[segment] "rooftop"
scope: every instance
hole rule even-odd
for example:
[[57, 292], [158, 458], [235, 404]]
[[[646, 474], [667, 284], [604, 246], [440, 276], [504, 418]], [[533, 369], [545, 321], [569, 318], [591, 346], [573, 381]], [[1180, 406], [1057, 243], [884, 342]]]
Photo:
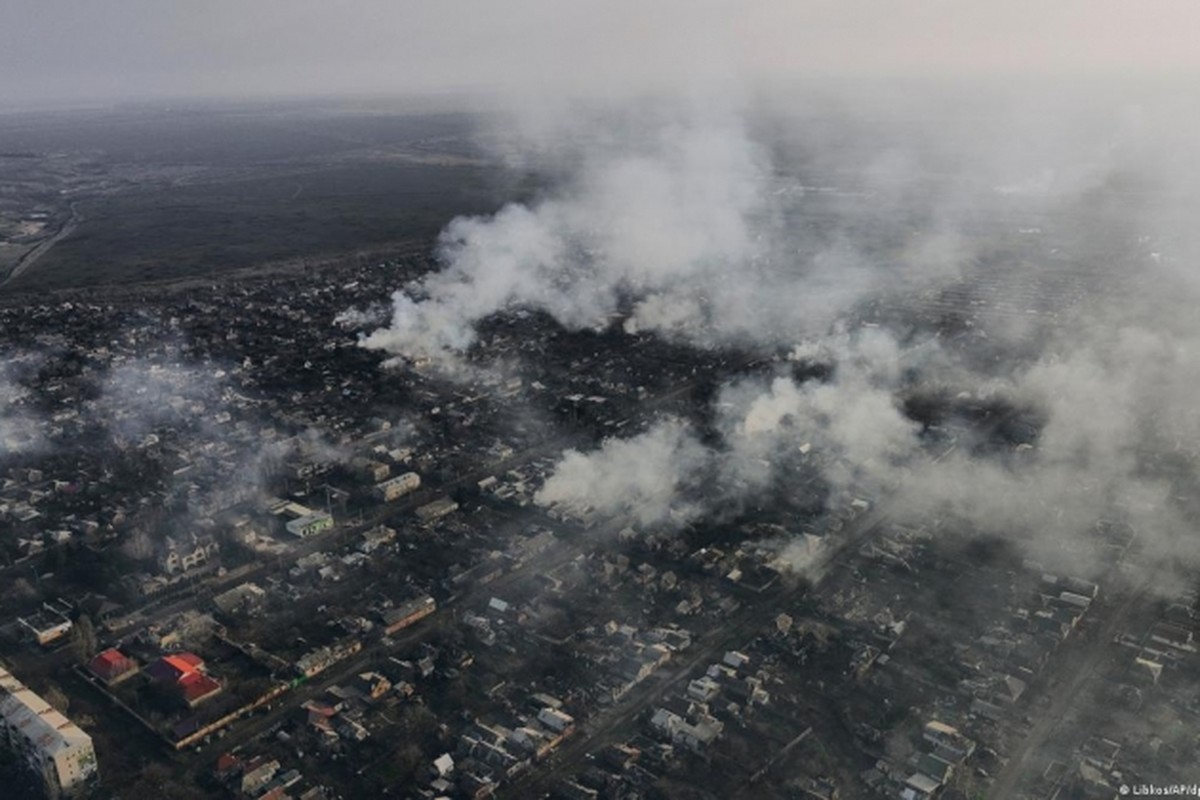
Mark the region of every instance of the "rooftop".
[[54, 709], [41, 697], [26, 687], [8, 671], [0, 666], [0, 714], [10, 727], [16, 729], [48, 755], [54, 755], [78, 746], [90, 745], [92, 739], [62, 714]]

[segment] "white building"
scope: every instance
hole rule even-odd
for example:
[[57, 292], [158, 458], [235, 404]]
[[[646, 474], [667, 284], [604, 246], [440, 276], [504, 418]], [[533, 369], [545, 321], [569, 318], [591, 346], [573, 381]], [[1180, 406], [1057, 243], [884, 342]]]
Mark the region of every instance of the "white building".
[[285, 528], [288, 533], [299, 538], [306, 538], [320, 533], [333, 527], [334, 521], [331, 515], [322, 511], [314, 511], [308, 514], [292, 519], [285, 524]]
[[98, 767], [91, 737], [24, 685], [5, 669], [0, 666], [0, 743], [14, 753], [43, 778], [47, 797], [54, 798], [76, 795], [98, 778]]
[[18, 623], [30, 632], [39, 645], [46, 646], [64, 637], [73, 628], [73, 623], [60, 609], [44, 604], [43, 609], [31, 617], [24, 618], [18, 617]]
[[207, 533], [198, 533], [193, 531], [188, 534], [168, 536], [159, 557], [159, 565], [163, 572], [169, 575], [188, 572], [204, 565], [219, 554], [219, 545], [213, 536]]
[[335, 521], [330, 513], [311, 509], [298, 503], [277, 499], [271, 499], [267, 501], [268, 512], [283, 522], [283, 527], [286, 532], [299, 538], [304, 538], [318, 534], [333, 527]]
[[451, 513], [459, 508], [458, 503], [447, 497], [443, 497], [429, 503], [420, 507], [416, 510], [416, 514], [420, 521], [427, 524], [437, 520]]
[[701, 714], [695, 723], [691, 723], [672, 711], [660, 707], [655, 710], [650, 722], [651, 727], [668, 738], [674, 743], [683, 745], [696, 752], [701, 752], [722, 734], [724, 723], [707, 714]]
[[408, 472], [399, 476], [377, 484], [375, 488], [376, 494], [386, 502], [390, 502], [415, 490], [420, 487], [420, 476], [414, 472]]

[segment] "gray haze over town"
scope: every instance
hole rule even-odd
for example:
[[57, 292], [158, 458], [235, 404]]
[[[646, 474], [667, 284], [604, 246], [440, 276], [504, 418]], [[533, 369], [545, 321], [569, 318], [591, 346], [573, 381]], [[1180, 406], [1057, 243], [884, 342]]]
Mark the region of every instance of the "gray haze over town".
[[17, 0], [0, 37], [0, 309], [0, 772], [7, 797], [692, 799], [697, 798], [1105, 798], [1196, 793], [1200, 748], [1198, 644], [1200, 300], [1200, 95], [1199, 6], [1188, 2], [675, 2], [115, 2], [71, 7]]

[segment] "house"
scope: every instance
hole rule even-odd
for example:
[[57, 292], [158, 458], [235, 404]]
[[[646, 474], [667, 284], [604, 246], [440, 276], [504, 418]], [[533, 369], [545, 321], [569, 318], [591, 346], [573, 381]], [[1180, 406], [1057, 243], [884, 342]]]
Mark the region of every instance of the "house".
[[1150, 631], [1150, 639], [1155, 642], [1184, 650], [1194, 651], [1195, 647], [1193, 643], [1193, 632], [1187, 627], [1163, 621], [1154, 625]]
[[665, 708], [656, 709], [650, 721], [650, 727], [673, 743], [683, 745], [694, 751], [699, 752], [716, 740], [723, 731], [724, 723], [706, 714], [701, 714], [695, 723], [689, 722], [677, 714]]
[[1067, 591], [1077, 595], [1082, 595], [1092, 599], [1097, 598], [1099, 593], [1099, 587], [1096, 583], [1076, 577], [1066, 577], [1061, 582], [1061, 587]]
[[370, 734], [366, 727], [356, 720], [351, 719], [344, 715], [340, 715], [335, 726], [337, 732], [339, 736], [346, 740], [362, 742], [369, 738]]
[[556, 794], [566, 800], [596, 800], [600, 796], [597, 790], [583, 785], [572, 780], [565, 780], [558, 785], [556, 789]]
[[385, 695], [392, 687], [392, 683], [382, 674], [373, 671], [361, 673], [357, 676], [357, 687], [364, 697], [370, 700], [377, 700]]
[[299, 538], [305, 538], [315, 535], [332, 528], [334, 524], [334, 519], [329, 513], [321, 511], [316, 511], [295, 518], [285, 523], [285, 530], [290, 534]]
[[416, 490], [421, 484], [420, 476], [414, 472], [408, 472], [398, 476], [381, 482], [375, 485], [375, 495], [385, 502], [391, 502]]
[[349, 638], [329, 646], [316, 649], [307, 653], [297, 660], [294, 666], [298, 674], [304, 677], [313, 677], [339, 661], [362, 650], [362, 642], [356, 639]]
[[390, 465], [373, 459], [363, 458], [356, 458], [350, 464], [358, 473], [374, 483], [378, 483], [386, 480], [390, 474]]
[[459, 508], [458, 503], [447, 497], [443, 497], [419, 507], [416, 511], [418, 519], [423, 523], [427, 524], [440, 519], [446, 516]]
[[265, 601], [267, 592], [253, 582], [246, 582], [215, 596], [212, 602], [217, 609], [226, 614], [231, 614], [243, 611], [250, 611], [257, 610]]
[[1024, 693], [1027, 687], [1026, 682], [1013, 676], [1005, 674], [997, 683], [995, 694], [996, 698], [1006, 703], [1016, 703]]
[[971, 755], [975, 748], [975, 742], [962, 734], [955, 728], [939, 721], [933, 720], [924, 725], [923, 738], [935, 746], [937, 755], [942, 758], [953, 763], [961, 762]]
[[488, 609], [502, 615], [507, 614], [510, 609], [510, 605], [508, 602], [496, 597], [491, 597], [488, 603]]
[[385, 627], [384, 631], [386, 635], [390, 636], [432, 614], [437, 608], [436, 600], [427, 595], [406, 602], [392, 608], [384, 609], [380, 614], [380, 618]]
[[938, 785], [948, 783], [954, 773], [954, 765], [944, 759], [930, 753], [918, 753], [911, 758], [910, 762], [916, 771], [936, 781]]
[[306, 713], [307, 724], [314, 729], [317, 733], [330, 740], [336, 740], [338, 737], [334, 729], [333, 718], [339, 714], [339, 708], [332, 705], [315, 700], [306, 700], [301, 707]]
[[1004, 717], [1004, 710], [1000, 706], [986, 701], [976, 696], [972, 701], [969, 707], [969, 713], [995, 722], [1001, 721]]
[[1163, 664], [1151, 659], [1138, 656], [1134, 658], [1135, 670], [1135, 680], [1152, 684], [1157, 684], [1162, 674], [1164, 668]]
[[443, 778], [453, 772], [455, 764], [454, 760], [448, 752], [433, 761], [433, 768], [438, 776]]
[[282, 527], [288, 534], [300, 538], [304, 538], [318, 534], [333, 527], [335, 521], [329, 512], [314, 510], [295, 502], [274, 498], [267, 501], [267, 511], [278, 520], [282, 521]]
[[158, 563], [161, 571], [169, 575], [182, 574], [203, 566], [211, 560], [215, 559], [219, 552], [219, 545], [211, 534], [192, 531], [188, 534], [168, 536], [159, 554]]
[[460, 747], [464, 754], [485, 764], [505, 775], [511, 776], [528, 763], [528, 759], [519, 757], [506, 749], [506, 740], [504, 734], [481, 723], [476, 723], [475, 727], [460, 736]]
[[630, 745], [621, 743], [608, 746], [601, 751], [600, 760], [608, 766], [621, 771], [627, 770], [637, 762], [641, 755], [638, 749]]
[[931, 798], [941, 787], [941, 783], [930, 777], [922, 773], [917, 772], [909, 776], [904, 784], [911, 793], [905, 795], [901, 795], [917, 800], [924, 798]]
[[538, 721], [547, 728], [556, 734], [567, 735], [574, 729], [574, 719], [569, 715], [557, 709], [546, 707], [541, 710], [537, 717]]
[[242, 794], [252, 796], [257, 794], [264, 789], [269, 782], [274, 778], [280, 768], [280, 762], [274, 759], [256, 764], [252, 762], [247, 764], [239, 787]]
[[712, 700], [720, 691], [721, 686], [712, 677], [705, 675], [700, 678], [692, 680], [689, 684], [686, 691], [688, 697], [697, 701], [706, 703]]
[[194, 653], [185, 652], [162, 657], [146, 669], [147, 676], [156, 683], [173, 690], [177, 695], [189, 708], [193, 708], [219, 693], [222, 689], [219, 683], [204, 672], [204, 661]]
[[561, 710], [563, 706], [563, 701], [552, 695], [541, 692], [535, 692], [529, 696], [529, 702], [535, 707], [539, 709], [548, 707], [557, 710]]
[[88, 670], [107, 685], [112, 686], [138, 673], [138, 664], [115, 648], [111, 648], [95, 656], [88, 664]]
[[231, 780], [234, 776], [240, 774], [242, 770], [243, 764], [242, 760], [236, 755], [231, 753], [223, 753], [217, 760], [213, 770], [214, 777], [221, 783], [226, 783]]
[[18, 623], [30, 633], [38, 644], [44, 647], [49, 645], [65, 636], [73, 627], [71, 620], [58, 610], [48, 605], [44, 605], [43, 610], [30, 617], [18, 618]]
[[395, 540], [397, 534], [395, 530], [381, 524], [363, 533], [362, 538], [362, 542], [358, 548], [360, 552], [369, 554], [383, 546]]

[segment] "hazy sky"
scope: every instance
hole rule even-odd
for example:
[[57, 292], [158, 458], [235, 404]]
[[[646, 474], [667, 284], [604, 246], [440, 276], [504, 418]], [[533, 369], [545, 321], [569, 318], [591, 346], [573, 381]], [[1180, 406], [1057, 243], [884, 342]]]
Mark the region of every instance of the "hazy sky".
[[0, 103], [28, 103], [164, 96], [398, 92], [496, 86], [606, 91], [728, 79], [745, 80], [892, 75], [983, 76], [1165, 73], [1171, 75], [1200, 74], [1200, 49], [1194, 45], [1200, 26], [1200, 3], [1190, 0], [793, 0], [251, 0], [8, 0], [0, 33]]

